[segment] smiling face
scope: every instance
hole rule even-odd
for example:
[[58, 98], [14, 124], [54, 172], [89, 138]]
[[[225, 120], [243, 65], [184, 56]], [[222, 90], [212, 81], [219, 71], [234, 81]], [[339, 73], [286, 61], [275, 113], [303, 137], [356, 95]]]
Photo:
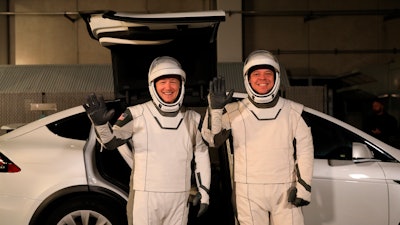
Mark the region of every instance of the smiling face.
[[249, 82], [252, 89], [257, 93], [262, 95], [263, 94], [267, 94], [273, 87], [275, 82], [275, 78], [274, 71], [273, 71], [269, 69], [258, 69], [253, 71], [252, 71], [249, 77]]
[[173, 75], [166, 75], [168, 76], [163, 76], [159, 78], [155, 81], [155, 88], [157, 93], [162, 100], [166, 103], [173, 103], [177, 98], [179, 94], [181, 83], [179, 76]]

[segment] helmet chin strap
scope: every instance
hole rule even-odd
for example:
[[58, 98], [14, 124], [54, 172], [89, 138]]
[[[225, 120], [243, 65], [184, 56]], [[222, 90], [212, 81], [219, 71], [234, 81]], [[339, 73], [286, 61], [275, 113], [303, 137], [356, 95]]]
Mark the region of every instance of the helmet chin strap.
[[156, 105], [156, 104], [153, 100], [153, 105], [154, 103], [155, 107], [162, 116], [169, 117], [175, 117], [179, 112], [179, 110], [171, 112], [168, 112], [162, 111], [160, 107]]
[[277, 103], [279, 99], [279, 96], [276, 96], [271, 102], [265, 103], [259, 103], [255, 102], [252, 98], [248, 97], [249, 101], [253, 103], [253, 105], [257, 107], [258, 108], [271, 108], [275, 106], [276, 106]]

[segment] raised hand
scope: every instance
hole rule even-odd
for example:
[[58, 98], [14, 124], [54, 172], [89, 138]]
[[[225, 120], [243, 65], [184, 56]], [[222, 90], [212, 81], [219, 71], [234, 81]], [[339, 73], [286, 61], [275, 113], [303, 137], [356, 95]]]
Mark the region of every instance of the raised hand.
[[215, 77], [209, 84], [209, 89], [210, 107], [213, 109], [221, 109], [225, 107], [225, 105], [231, 101], [233, 94], [233, 89], [232, 91], [231, 89], [227, 96], [227, 93], [226, 95], [225, 79], [222, 77]]
[[115, 112], [113, 109], [109, 111], [107, 110], [103, 96], [101, 95], [100, 94], [98, 98], [94, 93], [91, 93], [86, 99], [86, 104], [83, 105], [88, 115], [92, 121], [95, 125], [103, 125], [107, 123], [113, 116]]

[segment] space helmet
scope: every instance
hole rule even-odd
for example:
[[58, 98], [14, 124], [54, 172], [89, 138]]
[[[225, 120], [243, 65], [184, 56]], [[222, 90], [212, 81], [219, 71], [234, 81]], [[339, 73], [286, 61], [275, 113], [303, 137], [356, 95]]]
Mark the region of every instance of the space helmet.
[[[271, 102], [275, 99], [278, 94], [280, 83], [280, 68], [278, 60], [273, 55], [273, 54], [265, 50], [256, 50], [249, 54], [247, 58], [244, 63], [243, 71], [244, 79], [244, 83], [247, 93], [252, 100], [257, 103], [267, 103]], [[252, 71], [256, 70], [261, 68], [267, 68], [273, 70], [275, 75], [273, 88], [266, 94], [259, 94], [254, 91], [249, 82], [249, 77]]]
[[[175, 112], [179, 110], [182, 105], [185, 91], [186, 74], [183, 70], [180, 63], [174, 58], [167, 56], [160, 56], [162, 57], [155, 58], [151, 64], [149, 69], [148, 78], [149, 91], [153, 101], [160, 110], [164, 112]], [[181, 80], [181, 84], [179, 96], [177, 98], [173, 103], [165, 103], [157, 93], [155, 86], [155, 82], [157, 78], [167, 75], [175, 75], [180, 76]]]

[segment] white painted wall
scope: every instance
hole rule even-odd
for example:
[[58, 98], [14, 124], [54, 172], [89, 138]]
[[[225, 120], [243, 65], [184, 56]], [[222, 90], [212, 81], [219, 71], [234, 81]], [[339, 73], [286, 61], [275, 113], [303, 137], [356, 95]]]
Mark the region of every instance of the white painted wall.
[[[219, 30], [218, 37], [218, 62], [242, 62], [242, 41], [242, 14], [227, 14], [225, 22], [221, 23]], [[218, 0], [217, 5], [218, 9], [228, 11], [241, 11], [242, 7], [242, 0]]]

